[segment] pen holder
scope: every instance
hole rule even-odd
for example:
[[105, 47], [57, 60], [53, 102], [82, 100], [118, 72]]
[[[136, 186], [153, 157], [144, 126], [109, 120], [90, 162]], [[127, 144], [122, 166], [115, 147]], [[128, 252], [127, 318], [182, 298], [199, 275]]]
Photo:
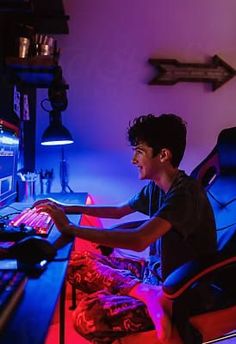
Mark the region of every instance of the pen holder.
[[36, 190], [38, 185], [39, 175], [35, 172], [30, 172], [24, 173], [19, 171], [17, 174], [17, 201], [30, 203], [31, 202], [33, 203], [36, 198], [36, 194], [37, 194]]

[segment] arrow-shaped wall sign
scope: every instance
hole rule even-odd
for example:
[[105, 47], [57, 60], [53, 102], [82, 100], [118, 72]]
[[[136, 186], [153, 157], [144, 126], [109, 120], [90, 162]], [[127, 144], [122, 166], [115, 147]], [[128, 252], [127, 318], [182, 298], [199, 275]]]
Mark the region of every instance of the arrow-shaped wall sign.
[[175, 84], [180, 81], [187, 82], [208, 82], [212, 83], [212, 89], [213, 91], [220, 87], [226, 82], [236, 75], [236, 71], [232, 67], [222, 60], [219, 56], [216, 55], [212, 58], [211, 63], [206, 64], [196, 63], [181, 63], [174, 59], [157, 59], [153, 58], [149, 59], [149, 63], [154, 66], [157, 70], [157, 75], [148, 83], [151, 85], [171, 85]]

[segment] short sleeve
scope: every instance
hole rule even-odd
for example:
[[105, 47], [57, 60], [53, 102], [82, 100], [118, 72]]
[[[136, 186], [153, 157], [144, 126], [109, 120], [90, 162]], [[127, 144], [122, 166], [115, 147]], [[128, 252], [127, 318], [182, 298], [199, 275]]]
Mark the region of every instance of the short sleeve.
[[133, 210], [138, 211], [146, 215], [150, 215], [149, 214], [150, 201], [151, 183], [149, 183], [140, 190], [142, 191], [139, 192], [131, 198], [128, 202], [129, 205]]

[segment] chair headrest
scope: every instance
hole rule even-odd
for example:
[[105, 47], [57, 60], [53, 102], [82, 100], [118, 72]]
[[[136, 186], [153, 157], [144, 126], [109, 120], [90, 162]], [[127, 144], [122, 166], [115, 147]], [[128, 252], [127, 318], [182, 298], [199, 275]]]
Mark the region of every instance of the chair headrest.
[[236, 127], [231, 127], [233, 128], [227, 128], [221, 131], [218, 137], [217, 143], [218, 159], [219, 157], [220, 172], [224, 174], [227, 173], [231, 174], [236, 172]]

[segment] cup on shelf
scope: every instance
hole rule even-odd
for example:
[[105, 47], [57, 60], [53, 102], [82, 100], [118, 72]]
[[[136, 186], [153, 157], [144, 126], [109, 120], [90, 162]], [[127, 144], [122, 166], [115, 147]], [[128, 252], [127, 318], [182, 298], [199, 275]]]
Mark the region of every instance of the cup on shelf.
[[50, 46], [47, 44], [41, 44], [40, 47], [40, 55], [48, 56], [51, 55]]
[[23, 37], [19, 37], [19, 57], [22, 58], [26, 58], [28, 57], [30, 41], [29, 38]]

